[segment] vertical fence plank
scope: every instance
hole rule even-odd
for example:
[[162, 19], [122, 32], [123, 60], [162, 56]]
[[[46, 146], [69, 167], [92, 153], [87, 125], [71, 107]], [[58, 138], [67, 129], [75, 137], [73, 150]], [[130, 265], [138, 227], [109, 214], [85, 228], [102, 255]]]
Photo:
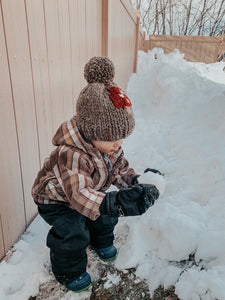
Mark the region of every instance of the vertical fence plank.
[[26, 8], [27, 12], [28, 28], [30, 44], [32, 65], [34, 86], [35, 99], [37, 112], [37, 122], [39, 139], [40, 147], [40, 152], [41, 164], [43, 164], [45, 158], [50, 152], [52, 148], [51, 140], [54, 132], [53, 127], [52, 104], [52, 100], [50, 90], [49, 72], [48, 65], [48, 60], [46, 40], [45, 23], [43, 7], [43, 2], [39, 0], [26, 0]]
[[[115, 78], [115, 82], [120, 83], [120, 71], [121, 65], [120, 52], [122, 51], [121, 38], [122, 31], [123, 29], [121, 25], [121, 9], [122, 7], [120, 1], [116, 1], [116, 3], [111, 3], [114, 1], [108, 0], [108, 9], [109, 13], [108, 20], [108, 55], [112, 60], [114, 62], [116, 71]], [[115, 22], [114, 16], [117, 12], [117, 22]]]
[[83, 88], [86, 84], [86, 82], [84, 78], [83, 77], [83, 72], [84, 66], [87, 61], [87, 57], [86, 34], [86, 11], [85, 13], [86, 7], [86, 0], [78, 0], [78, 9], [77, 14], [78, 12], [79, 33], [79, 39], [80, 45], [79, 43], [80, 49], [80, 68], [79, 73], [81, 78], [80, 79], [81, 88], [82, 86]]
[[3, 236], [3, 230], [1, 218], [1, 212], [0, 215], [0, 260], [1, 262], [1, 258], [4, 256], [5, 252], [5, 248]]
[[2, 141], [0, 149], [0, 154], [1, 158], [0, 163], [0, 182], [1, 186], [0, 209], [0, 258], [2, 258], [5, 253], [13, 244], [18, 238], [25, 228], [26, 224], [25, 223], [24, 200], [23, 195], [21, 175], [20, 161], [18, 149], [16, 124], [14, 114], [14, 109], [10, 79], [10, 74], [8, 66], [8, 61], [3, 23], [2, 21], [1, 4], [0, 5], [0, 80], [1, 84], [0, 95], [0, 105], [1, 109], [0, 126], [0, 140]]
[[102, 50], [102, 0], [96, 0], [96, 1], [93, 12], [93, 24], [90, 24], [91, 27], [94, 23], [95, 25], [94, 29], [95, 28], [92, 39], [93, 39], [93, 55], [101, 56], [102, 55], [103, 57]]
[[[81, 69], [80, 58], [82, 49], [80, 49], [80, 44], [79, 25], [80, 27], [78, 20], [78, 1], [80, 0], [69, 0], [69, 10], [70, 28], [71, 50], [72, 54], [71, 52], [72, 59], [71, 57], [72, 71], [72, 76], [73, 96], [74, 102], [77, 98], [79, 94], [81, 87]], [[74, 103], [73, 112], [75, 113], [75, 103]]]
[[134, 56], [135, 54], [134, 61], [134, 73], [138, 72], [137, 71], [137, 65], [138, 55], [139, 39], [139, 34], [140, 18], [140, 11], [137, 11], [137, 23], [136, 28], [135, 43], [135, 52]]
[[87, 55], [86, 59], [89, 60], [92, 56], [102, 55], [101, 48], [101, 44], [102, 42], [100, 32], [101, 34], [101, 25], [102, 11], [101, 9], [102, 1], [97, 0], [93, 2], [92, 0], [86, 0], [86, 39]]
[[83, 77], [83, 70], [84, 66], [88, 59], [94, 56], [98, 55], [102, 55], [102, 42], [101, 29], [102, 27], [101, 18], [102, 0], [96, 0], [94, 4], [92, 0], [82, 1], [84, 0], [69, 0], [69, 11], [71, 39], [72, 65], [73, 94], [74, 104], [80, 92], [80, 90], [87, 84]]
[[37, 133], [35, 108], [32, 77], [30, 55], [27, 30], [26, 18], [24, 2], [23, 0], [2, 0], [3, 15], [6, 35], [6, 40], [11, 74], [11, 78], [14, 100], [16, 119], [16, 124], [18, 132], [19, 150], [20, 151], [21, 163], [22, 177], [24, 193], [26, 220], [27, 224], [30, 222], [36, 213], [36, 207], [31, 199], [31, 187], [36, 173], [40, 166], [39, 163], [39, 149]]
[[61, 71], [62, 77], [61, 81], [63, 98], [65, 115], [64, 116], [65, 120], [69, 119], [73, 114], [73, 109], [74, 105], [73, 101], [72, 82], [72, 59], [70, 34], [69, 11], [69, 0], [65, 0], [63, 1], [59, 0], [58, 3], [59, 28], [60, 45], [61, 67]]
[[[115, 82], [117, 82], [125, 90], [129, 76], [134, 72], [135, 51], [136, 47], [135, 38], [136, 34], [137, 16], [130, 16], [131, 10], [124, 5], [128, 5], [128, 1], [116, 1], [108, 0], [109, 8], [108, 33], [108, 56], [114, 61], [116, 70]], [[116, 17], [116, 23], [115, 20], [115, 15]]]
[[128, 17], [127, 12], [126, 14], [126, 26], [127, 30], [124, 30], [124, 39], [126, 42], [126, 51], [124, 51], [124, 61], [126, 58], [126, 53], [128, 53], [129, 60], [129, 64], [127, 61], [127, 66], [124, 70], [124, 80], [126, 80], [125, 84], [127, 84], [128, 79], [127, 75], [129, 74], [130, 76], [134, 71], [135, 73], [136, 59], [136, 50], [137, 48], [136, 43], [136, 39], [138, 24], [138, 17], [139, 16], [135, 15], [135, 22], [132, 18]]
[[85, 3], [86, 3], [85, 10], [86, 29], [86, 54], [87, 52], [86, 60], [88, 60], [92, 57], [93, 51], [93, 32], [95, 28], [93, 17], [93, 12], [95, 9], [96, 4], [93, 5], [93, 1], [91, 0], [86, 0]]
[[108, 36], [109, 16], [109, 0], [102, 0], [102, 55], [104, 56], [108, 56]]
[[[219, 39], [219, 45], [217, 51], [218, 51], [217, 56], [218, 59], [221, 55], [225, 54], [225, 34], [223, 34]], [[224, 55], [223, 61], [225, 60], [225, 56]]]
[[54, 132], [57, 128], [65, 119], [66, 112], [64, 102], [65, 100], [63, 96], [62, 89], [62, 81], [61, 64], [60, 41], [59, 27], [58, 10], [58, 0], [43, 0], [44, 6], [44, 10], [46, 26], [47, 46], [49, 69], [50, 90], [52, 98], [51, 107], [53, 119]]

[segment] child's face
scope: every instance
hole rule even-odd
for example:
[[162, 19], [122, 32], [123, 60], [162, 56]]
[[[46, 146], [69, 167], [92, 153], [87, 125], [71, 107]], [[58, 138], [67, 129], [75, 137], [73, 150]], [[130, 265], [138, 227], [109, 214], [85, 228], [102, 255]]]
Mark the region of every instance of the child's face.
[[121, 146], [123, 142], [123, 139], [120, 140], [111, 142], [107, 141], [98, 141], [96, 140], [92, 141], [92, 144], [102, 152], [107, 154], [111, 154], [118, 151], [118, 150]]

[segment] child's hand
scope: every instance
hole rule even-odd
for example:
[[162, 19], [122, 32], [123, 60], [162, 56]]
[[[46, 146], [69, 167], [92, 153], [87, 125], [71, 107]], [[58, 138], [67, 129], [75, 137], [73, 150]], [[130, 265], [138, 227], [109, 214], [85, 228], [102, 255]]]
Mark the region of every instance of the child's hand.
[[140, 184], [150, 184], [155, 185], [161, 195], [163, 194], [165, 189], [166, 183], [164, 176], [160, 171], [153, 169], [147, 168], [144, 172], [144, 173], [139, 176], [138, 175], [137, 182]]
[[122, 215], [127, 216], [131, 216], [140, 215], [146, 212], [147, 209], [154, 204], [155, 200], [159, 198], [159, 192], [155, 186], [150, 184], [137, 184], [137, 185], [125, 188], [117, 192], [111, 192], [107, 193], [101, 204], [100, 209], [100, 213], [104, 215], [104, 214], [117, 217]]
[[159, 192], [155, 185], [149, 184], [137, 184], [143, 188], [143, 194], [141, 199], [139, 205], [143, 207], [143, 214], [150, 206], [154, 205], [155, 200], [157, 200], [159, 196]]

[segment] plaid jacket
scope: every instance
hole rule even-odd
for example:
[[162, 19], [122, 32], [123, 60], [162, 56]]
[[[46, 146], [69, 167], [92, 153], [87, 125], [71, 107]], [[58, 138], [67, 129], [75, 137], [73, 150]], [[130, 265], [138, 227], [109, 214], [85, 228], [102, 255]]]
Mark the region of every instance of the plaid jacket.
[[129, 163], [124, 157], [122, 148], [108, 157], [112, 165], [112, 169], [109, 173], [101, 152], [90, 143], [86, 142], [82, 137], [78, 130], [75, 117], [70, 120], [62, 124], [57, 131], [53, 139], [53, 144], [57, 147], [46, 160], [42, 168], [39, 172], [32, 188], [32, 195], [36, 203], [43, 204], [55, 204], [64, 203], [94, 221], [100, 215], [99, 211], [99, 207], [105, 195], [104, 192], [111, 184], [116, 185], [119, 189], [130, 185], [133, 177], [137, 175], [133, 169], [129, 168]]

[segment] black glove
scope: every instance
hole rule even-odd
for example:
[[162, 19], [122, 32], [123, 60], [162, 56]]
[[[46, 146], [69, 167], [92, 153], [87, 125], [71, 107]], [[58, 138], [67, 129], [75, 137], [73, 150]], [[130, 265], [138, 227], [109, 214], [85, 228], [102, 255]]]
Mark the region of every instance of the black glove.
[[145, 173], [150, 171], [151, 172], [164, 176], [165, 175], [158, 170], [150, 168], [146, 168], [144, 172]]
[[117, 192], [111, 192], [107, 193], [102, 202], [100, 206], [100, 213], [103, 215], [107, 215], [115, 217], [122, 216], [130, 216], [141, 215], [146, 212], [148, 208], [154, 204], [155, 200], [159, 198], [159, 193], [157, 189], [154, 185], [146, 184], [136, 184], [138, 185], [128, 187], [121, 190]]

